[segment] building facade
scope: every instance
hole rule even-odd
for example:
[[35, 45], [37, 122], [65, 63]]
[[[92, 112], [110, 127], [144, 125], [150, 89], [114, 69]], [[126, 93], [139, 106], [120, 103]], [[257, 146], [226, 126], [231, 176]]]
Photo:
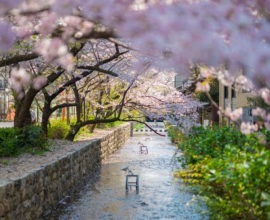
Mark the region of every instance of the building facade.
[[[243, 108], [243, 110], [242, 121], [254, 123], [256, 119], [252, 114], [252, 109], [254, 108], [253, 104], [250, 100], [253, 96], [251, 92], [250, 91], [238, 90], [235, 89], [231, 86], [224, 86], [223, 84], [219, 83], [219, 106], [223, 109], [230, 108], [228, 109], [234, 110], [238, 108]], [[229, 124], [229, 123], [228, 119], [224, 118], [225, 117], [220, 116], [220, 123], [223, 124]]]
[[0, 120], [5, 120], [7, 116], [9, 110], [9, 106], [10, 100], [9, 93], [10, 91], [8, 87], [8, 81], [2, 77], [0, 77]]

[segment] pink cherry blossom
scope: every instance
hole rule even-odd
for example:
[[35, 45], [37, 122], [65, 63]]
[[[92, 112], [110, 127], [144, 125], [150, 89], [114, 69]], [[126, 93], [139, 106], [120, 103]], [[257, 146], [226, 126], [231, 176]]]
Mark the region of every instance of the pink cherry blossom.
[[257, 108], [252, 110], [252, 115], [255, 116], [259, 116], [263, 119], [267, 118], [266, 117], [266, 111], [263, 109], [259, 107], [257, 107]]
[[47, 82], [47, 78], [43, 76], [39, 76], [35, 78], [34, 77], [32, 84], [33, 88], [37, 90], [41, 89]]
[[266, 129], [270, 130], [270, 113], [269, 113], [263, 118], [264, 120], [264, 125]]
[[240, 75], [236, 77], [234, 85], [236, 89], [240, 90], [241, 89], [248, 91], [254, 91], [255, 89], [253, 83], [246, 77], [241, 74], [242, 75]]
[[242, 133], [244, 134], [248, 134], [252, 133], [256, 131], [258, 131], [258, 126], [257, 124], [253, 124], [246, 122], [242, 122], [240, 128]]
[[73, 70], [74, 66], [73, 56], [70, 54], [68, 53], [64, 55], [59, 57], [59, 58], [55, 61], [59, 64], [65, 69], [69, 72], [71, 72]]
[[79, 6], [78, 1], [79, 0], [54, 0], [54, 3], [52, 8], [54, 12], [61, 16], [68, 15], [72, 14], [76, 9]]
[[202, 77], [207, 78], [215, 75], [215, 72], [218, 71], [213, 68], [200, 67], [200, 73]]
[[20, 68], [20, 69], [13, 68], [11, 72], [11, 76], [9, 80], [10, 87], [15, 91], [18, 96], [19, 100], [20, 99], [24, 97], [24, 92], [25, 88], [29, 85], [31, 77], [30, 76], [25, 70], [25, 69]]
[[67, 53], [67, 48], [63, 42], [58, 38], [54, 38], [56, 39], [44, 39], [37, 43], [36, 46], [36, 51], [43, 56], [46, 62], [51, 62], [58, 57], [59, 50], [61, 54]]
[[236, 109], [230, 113], [230, 118], [232, 121], [236, 121], [240, 119], [243, 113], [243, 109], [241, 108], [237, 108], [239, 109]]
[[57, 14], [51, 13], [47, 14], [40, 20], [39, 26], [38, 24], [37, 30], [42, 34], [45, 35], [49, 34], [56, 28], [58, 20], [57, 22], [57, 18], [58, 19], [56, 15]]
[[74, 65], [73, 61], [73, 57], [72, 55], [68, 53], [68, 51], [67, 47], [62, 40], [58, 38], [53, 38], [55, 39], [44, 39], [37, 43], [36, 46], [36, 51], [42, 55], [47, 63], [51, 63], [49, 62], [55, 63], [60, 65], [67, 70], [70, 71], [72, 70]]
[[209, 92], [210, 90], [210, 85], [206, 82], [198, 82], [196, 85], [196, 91], [201, 92]]
[[30, 73], [27, 73], [25, 69], [20, 68], [20, 69], [13, 68], [11, 72], [11, 79], [15, 81], [13, 82], [17, 82], [23, 85], [23, 87], [26, 87], [29, 83], [31, 78], [29, 74]]
[[2, 22], [0, 22], [0, 34], [1, 32], [0, 39], [0, 53], [6, 52], [11, 48], [15, 41], [15, 34], [12, 30], [11, 26], [9, 24]]
[[265, 88], [261, 90], [261, 96], [266, 104], [270, 105], [270, 90], [267, 88]]
[[2, 15], [2, 14], [7, 12], [9, 10], [18, 6], [22, 1], [23, 0], [0, 0], [0, 15]]
[[[127, 62], [117, 65], [120, 60], [104, 64], [101, 68], [117, 70], [120, 78], [128, 80], [131, 84], [136, 77], [136, 86], [145, 85], [148, 90], [136, 91], [133, 95], [134, 99], [145, 106], [144, 111], [152, 115], [167, 111], [181, 117], [187, 112], [193, 112], [196, 105], [193, 100], [178, 94], [168, 85], [164, 86], [161, 82], [166, 74], [170, 76], [171, 69], [179, 75], [189, 76], [191, 66], [195, 64], [201, 66], [201, 77], [216, 77], [222, 84], [241, 89], [251, 90], [260, 94], [266, 104], [270, 104], [270, 93], [269, 88], [260, 88], [270, 83], [270, 30], [269, 15], [270, 3], [266, 0], [241, 1], [235, 0], [219, 1], [215, 0], [199, 1], [180, 0], [166, 1], [106, 0], [51, 0], [45, 1], [39, 0], [31, 1], [13, 0], [15, 1], [0, 0], [0, 12], [1, 16], [0, 29], [0, 52], [3, 57], [26, 54], [34, 52], [40, 55], [49, 67], [61, 66], [69, 72], [73, 70], [75, 62], [94, 65], [104, 58], [109, 57], [116, 52], [113, 43], [106, 43], [95, 38], [105, 38], [110, 41], [115, 41], [115, 38], [134, 50], [130, 55], [121, 58], [129, 58]], [[20, 76], [25, 74], [20, 69], [13, 73], [10, 80], [13, 90], [18, 91], [20, 98], [28, 84]], [[86, 41], [87, 36], [91, 42], [82, 50], [82, 54], [75, 58], [68, 52], [72, 45], [76, 45], [77, 41], [82, 39]], [[239, 120], [242, 110], [229, 111], [224, 113], [233, 120]], [[262, 117], [268, 128], [268, 112], [256, 109], [253, 114]], [[206, 82], [199, 82], [197, 86], [197, 91], [209, 92], [210, 87]], [[243, 124], [242, 128], [246, 134], [248, 130], [256, 130], [253, 125]], [[42, 87], [41, 79], [35, 79], [32, 86], [38, 88]], [[175, 107], [177, 101], [185, 103], [177, 111]], [[150, 108], [158, 103], [160, 105], [155, 112], [151, 112]], [[20, 67], [29, 68], [29, 62], [21, 62]], [[89, 45], [98, 42], [92, 49]], [[162, 89], [152, 88], [154, 84]], [[143, 76], [137, 73], [148, 72]], [[151, 74], [147, 71], [152, 67]], [[17, 50], [19, 44], [22, 49]], [[153, 96], [160, 100], [153, 100]], [[74, 70], [73, 75], [78, 74]], [[16, 47], [11, 47], [16, 43]], [[143, 100], [147, 100], [147, 105]]]

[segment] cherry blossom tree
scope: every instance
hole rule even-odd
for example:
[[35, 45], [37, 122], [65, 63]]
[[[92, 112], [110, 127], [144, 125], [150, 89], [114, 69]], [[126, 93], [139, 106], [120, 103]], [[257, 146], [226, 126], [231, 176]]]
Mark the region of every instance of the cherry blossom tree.
[[[172, 68], [180, 74], [188, 74], [190, 65], [195, 64], [205, 65], [212, 67], [225, 69], [229, 78], [238, 77], [239, 72], [254, 82], [259, 94], [268, 104], [270, 95], [269, 88], [270, 76], [269, 71], [270, 63], [269, 32], [270, 5], [268, 0], [256, 0], [252, 1], [232, 0], [225, 1], [215, 0], [183, 0], [159, 1], [151, 0], [147, 1], [139, 0], [94, 0], [84, 1], [80, 0], [72, 1], [68, 0], [34, 1], [15, 0], [13, 1], [1, 0], [0, 49], [2, 56], [0, 67], [20, 63], [20, 68], [15, 69], [11, 76], [11, 86], [17, 91], [23, 91], [26, 85], [27, 80], [35, 82], [41, 82], [41, 80], [36, 80], [26, 77], [21, 63], [42, 57], [48, 64], [60, 67], [53, 75], [57, 76], [62, 71], [72, 71], [75, 65], [73, 48], [84, 40], [101, 38], [120, 43], [123, 47], [139, 51], [142, 55], [137, 64], [138, 69], [148, 63], [159, 68]], [[18, 127], [22, 124], [15, 122]], [[267, 113], [265, 118], [267, 126]]]
[[[162, 72], [152, 69], [148, 69], [146, 72], [134, 74], [132, 79], [128, 82], [118, 77], [109, 76], [103, 73], [99, 73], [93, 74], [80, 88], [78, 84], [71, 89], [73, 89], [76, 102], [81, 104], [77, 106], [80, 109], [76, 111], [77, 115], [77, 119], [75, 124], [71, 125], [71, 129], [66, 138], [72, 141], [80, 128], [87, 125], [94, 125], [100, 123], [105, 123], [119, 121], [132, 121], [142, 123], [149, 127], [153, 131], [158, 134], [155, 130], [150, 127], [145, 121], [145, 117], [152, 118], [163, 118], [174, 123], [184, 118], [188, 118], [195, 123], [198, 118], [197, 108], [201, 106], [201, 103], [197, 102], [191, 97], [185, 96], [176, 90], [172, 85], [173, 73]], [[82, 112], [82, 102], [86, 102], [87, 106], [91, 108], [90, 113], [83, 118], [84, 115], [80, 114]]]
[[[16, 112], [14, 122], [14, 126], [20, 128], [25, 126], [31, 124], [30, 108], [34, 100], [37, 95], [42, 89], [56, 81], [65, 71], [62, 67], [54, 68], [47, 68], [47, 66], [39, 66], [39, 62], [38, 60], [36, 66], [30, 62], [23, 62], [24, 68], [20, 67], [13, 68], [11, 72], [10, 85], [13, 90], [15, 94], [14, 98], [15, 100], [15, 104]], [[74, 48], [74, 53], [78, 53], [82, 46]]]
[[[47, 127], [49, 119], [52, 113], [59, 109], [74, 106], [76, 106], [77, 113], [80, 117], [81, 111], [81, 100], [75, 96], [79, 96], [76, 87], [76, 83], [82, 80], [86, 79], [88, 82], [88, 77], [97, 72], [102, 72], [108, 75], [111, 75], [115, 77], [119, 75], [103, 65], [110, 63], [110, 65], [114, 65], [112, 61], [116, 60], [126, 53], [128, 51], [120, 52], [117, 45], [114, 46], [115, 48], [109, 52], [105, 55], [98, 54], [100, 57], [93, 58], [92, 54], [97, 54], [96, 48], [91, 50], [89, 56], [85, 56], [87, 50], [89, 54], [89, 45], [85, 45], [85, 48], [78, 54], [77, 59], [77, 65], [72, 74], [62, 74], [61, 79], [57, 82], [52, 83], [48, 86], [42, 90], [44, 95], [44, 100], [42, 120], [42, 127], [45, 134], [47, 134]], [[56, 104], [52, 105], [53, 102], [58, 99], [61, 94], [71, 88], [74, 91], [75, 101], [74, 103], [67, 103], [66, 101]], [[102, 68], [102, 66], [106, 68]]]

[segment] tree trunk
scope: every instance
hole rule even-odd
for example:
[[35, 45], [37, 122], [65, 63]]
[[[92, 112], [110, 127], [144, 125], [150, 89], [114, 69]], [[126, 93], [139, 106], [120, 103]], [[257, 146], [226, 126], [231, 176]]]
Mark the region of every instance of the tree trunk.
[[31, 116], [30, 111], [29, 109], [24, 109], [20, 111], [21, 110], [16, 109], [16, 111], [14, 119], [14, 127], [17, 128], [24, 128], [24, 127], [32, 124]]
[[52, 112], [51, 111], [50, 106], [50, 102], [48, 105], [48, 102], [43, 102], [46, 103], [43, 108], [42, 121], [41, 126], [42, 124], [42, 129], [45, 135], [48, 136], [48, 125], [50, 116]]
[[14, 123], [14, 127], [18, 128], [22, 128], [28, 125], [31, 125], [32, 123], [30, 111], [31, 106], [35, 97], [37, 93], [37, 91], [31, 88], [30, 88], [23, 99], [20, 99], [20, 100], [15, 97], [15, 107], [16, 111], [15, 112]]
[[93, 124], [89, 125], [89, 132], [92, 133], [94, 132], [94, 128], [95, 129], [97, 124]]
[[65, 138], [67, 140], [73, 141], [76, 135], [79, 131], [81, 127], [81, 125], [79, 124], [75, 124], [77, 125], [71, 126], [71, 127], [68, 134]]
[[211, 108], [211, 117], [212, 125], [218, 125], [219, 124], [219, 120], [218, 109], [216, 106], [212, 105]]
[[82, 104], [78, 90], [75, 82], [74, 87], [72, 87], [74, 93], [76, 104], [77, 102], [76, 109], [76, 124], [74, 126], [70, 126], [70, 129], [68, 134], [65, 139], [72, 141], [73, 141], [76, 135], [79, 131], [82, 126], [81, 125], [81, 106], [82, 108], [81, 102]]
[[[69, 126], [70, 124], [70, 111], [69, 107], [66, 107], [66, 114], [67, 112], [66, 117], [67, 115], [66, 120], [66, 122]], [[68, 102], [67, 101], [67, 103], [68, 103]]]

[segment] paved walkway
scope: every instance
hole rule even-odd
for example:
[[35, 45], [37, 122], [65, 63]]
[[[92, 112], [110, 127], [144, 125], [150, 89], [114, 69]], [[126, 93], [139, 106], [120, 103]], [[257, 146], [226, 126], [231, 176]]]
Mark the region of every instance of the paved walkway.
[[0, 127], [13, 127], [14, 126], [14, 122], [0, 122]]

